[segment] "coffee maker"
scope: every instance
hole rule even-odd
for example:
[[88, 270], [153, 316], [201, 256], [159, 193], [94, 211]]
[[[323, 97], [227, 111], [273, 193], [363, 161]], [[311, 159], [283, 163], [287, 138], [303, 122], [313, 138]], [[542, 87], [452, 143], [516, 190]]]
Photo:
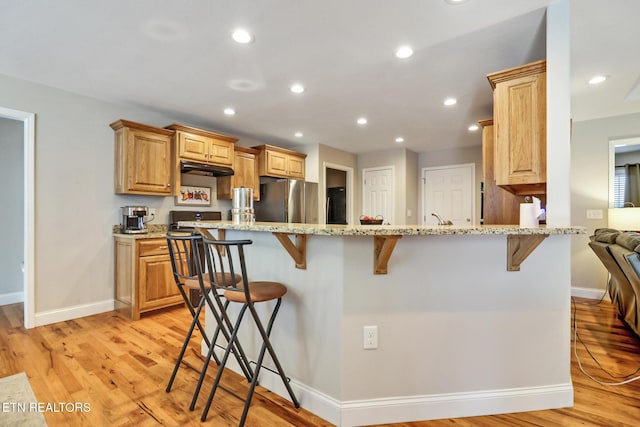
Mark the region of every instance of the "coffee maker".
[[148, 232], [146, 216], [148, 216], [149, 207], [141, 206], [126, 206], [121, 208], [122, 216], [122, 232], [129, 234], [140, 234]]

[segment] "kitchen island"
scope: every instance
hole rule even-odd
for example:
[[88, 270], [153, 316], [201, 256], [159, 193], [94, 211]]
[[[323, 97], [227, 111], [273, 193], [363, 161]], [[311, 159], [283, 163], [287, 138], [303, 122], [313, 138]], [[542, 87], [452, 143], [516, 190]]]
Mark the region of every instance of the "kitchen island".
[[[335, 424], [349, 426], [535, 410], [572, 406], [573, 396], [570, 373], [570, 235], [586, 233], [581, 227], [557, 227], [522, 229], [516, 226], [437, 226], [334, 226], [262, 223], [242, 225], [224, 222], [180, 223], [210, 229], [214, 235], [222, 230], [225, 239], [251, 239], [254, 243], [246, 250], [250, 279], [277, 280], [288, 287], [271, 339], [303, 407]], [[376, 239], [393, 237], [395, 243], [386, 261], [386, 274], [375, 273], [386, 240], [377, 248]], [[378, 349], [363, 349], [363, 326], [378, 326]], [[260, 384], [281, 395], [287, 396], [278, 379], [266, 370]], [[517, 259], [520, 271], [508, 270], [509, 258]], [[247, 328], [241, 339], [248, 343], [253, 338]], [[305, 268], [295, 268], [303, 257]], [[255, 357], [256, 346], [246, 349]], [[215, 324], [207, 319], [208, 328]], [[528, 240], [533, 235], [535, 245]]]

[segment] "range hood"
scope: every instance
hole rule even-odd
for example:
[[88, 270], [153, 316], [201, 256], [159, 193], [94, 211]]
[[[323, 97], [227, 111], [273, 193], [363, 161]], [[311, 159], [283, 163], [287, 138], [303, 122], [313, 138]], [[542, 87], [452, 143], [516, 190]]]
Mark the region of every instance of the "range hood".
[[184, 161], [184, 160], [180, 162], [181, 164], [181, 173], [186, 174], [190, 174], [206, 176], [227, 176], [234, 175], [233, 169], [226, 167], [194, 162], [192, 161]]

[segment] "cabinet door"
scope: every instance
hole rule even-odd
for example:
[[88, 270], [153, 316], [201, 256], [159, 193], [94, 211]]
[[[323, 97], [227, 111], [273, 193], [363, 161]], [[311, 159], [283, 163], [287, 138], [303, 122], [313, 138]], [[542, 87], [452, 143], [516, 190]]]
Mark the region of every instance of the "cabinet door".
[[207, 160], [208, 162], [222, 165], [233, 166], [234, 144], [226, 141], [222, 141], [213, 139], [209, 148]]
[[494, 125], [483, 125], [482, 133], [483, 137], [482, 153], [483, 169], [484, 192], [483, 205], [483, 222], [485, 225], [506, 224], [519, 224], [519, 207], [520, 199], [515, 195], [497, 186], [495, 180], [494, 153], [495, 155], [494, 136]]
[[213, 139], [204, 136], [185, 132], [178, 132], [178, 154], [181, 159], [193, 160], [202, 162], [206, 162], [208, 159], [209, 148], [212, 143]]
[[288, 167], [288, 173], [289, 177], [293, 178], [304, 179], [305, 175], [305, 160], [306, 159], [294, 156], [289, 156]]
[[127, 138], [127, 179], [126, 192], [149, 193], [171, 195], [171, 137], [140, 130], [130, 129]]
[[234, 156], [234, 175], [230, 176], [217, 177], [217, 199], [232, 199], [232, 188], [243, 187], [254, 188], [254, 200], [259, 200], [259, 188], [258, 167], [256, 155], [252, 153], [248, 153], [240, 151], [235, 151]]
[[259, 182], [257, 174], [257, 166], [255, 156], [254, 154], [240, 152], [236, 152], [234, 162], [235, 160], [234, 168], [235, 172], [234, 179], [234, 187], [242, 187], [253, 188], [254, 192], [254, 199], [258, 199], [259, 193]]
[[546, 171], [546, 72], [522, 77], [499, 83], [494, 92], [494, 101], [496, 149], [495, 168], [497, 185], [513, 189], [519, 194], [518, 186], [531, 185], [523, 188], [524, 194], [538, 194], [545, 191]]
[[140, 312], [182, 303], [183, 300], [173, 278], [171, 263], [169, 255], [156, 255], [140, 257], [138, 261], [138, 285], [138, 307]]
[[289, 156], [286, 154], [268, 150], [265, 152], [266, 156], [266, 170], [269, 175], [287, 177], [288, 175], [288, 164]]

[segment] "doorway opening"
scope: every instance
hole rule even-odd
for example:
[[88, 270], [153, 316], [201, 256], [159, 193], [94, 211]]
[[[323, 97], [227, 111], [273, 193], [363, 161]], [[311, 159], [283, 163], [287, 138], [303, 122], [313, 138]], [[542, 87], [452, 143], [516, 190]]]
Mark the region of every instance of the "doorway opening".
[[474, 207], [475, 195], [475, 163], [426, 168], [422, 168], [422, 225], [438, 225], [438, 219], [431, 213], [436, 213], [445, 220], [450, 220], [455, 225], [470, 225], [475, 224], [475, 211]]
[[324, 162], [324, 184], [323, 188], [324, 196], [324, 223], [332, 225], [347, 225], [352, 223], [353, 201], [353, 169], [349, 167]]
[[23, 130], [22, 134], [23, 150], [22, 192], [24, 196], [23, 211], [22, 239], [23, 243], [22, 283], [24, 307], [24, 328], [33, 328], [35, 324], [35, 224], [35, 114], [6, 108], [0, 107], [0, 118], [15, 120], [22, 122]]
[[362, 214], [378, 218], [382, 217], [384, 224], [394, 224], [395, 197], [394, 184], [395, 170], [393, 166], [385, 166], [383, 167], [363, 169], [363, 183]]

